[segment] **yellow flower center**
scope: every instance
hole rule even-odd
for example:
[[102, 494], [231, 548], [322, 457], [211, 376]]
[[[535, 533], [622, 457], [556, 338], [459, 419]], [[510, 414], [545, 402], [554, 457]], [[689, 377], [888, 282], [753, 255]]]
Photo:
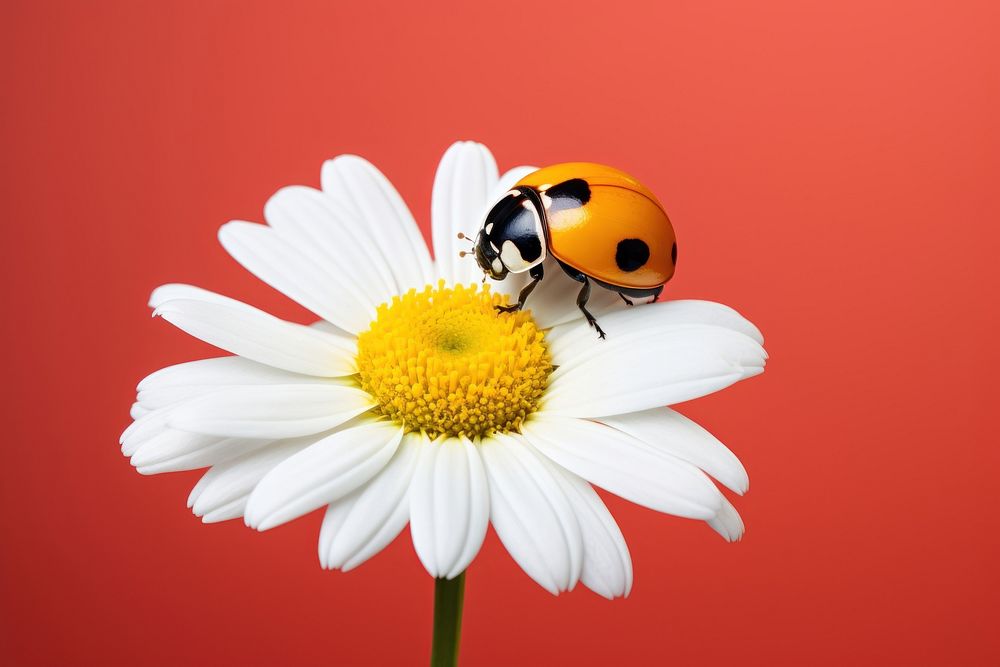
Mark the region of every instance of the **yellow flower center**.
[[542, 333], [528, 312], [502, 313], [494, 307], [505, 303], [505, 296], [490, 293], [489, 285], [445, 287], [442, 280], [436, 289], [429, 285], [420, 292], [413, 290], [380, 306], [369, 330], [359, 335], [357, 362], [360, 386], [377, 400], [377, 411], [414, 432], [425, 431], [431, 438], [440, 435], [473, 437], [494, 432], [517, 431], [523, 420], [537, 408], [553, 365]]

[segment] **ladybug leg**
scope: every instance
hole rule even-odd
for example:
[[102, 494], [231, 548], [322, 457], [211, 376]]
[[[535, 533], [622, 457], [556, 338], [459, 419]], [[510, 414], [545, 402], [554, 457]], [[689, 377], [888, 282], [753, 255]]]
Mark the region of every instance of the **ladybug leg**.
[[499, 305], [495, 306], [496, 311], [509, 313], [518, 311], [522, 309], [528, 297], [540, 280], [541, 279], [534, 279], [519, 292], [518, 300], [515, 304], [503, 306]]
[[626, 297], [624, 293], [619, 292], [618, 294], [628, 307], [629, 306], [633, 306], [634, 302], [628, 298]]
[[589, 325], [594, 327], [601, 339], [606, 339], [606, 334], [598, 324], [595, 317], [587, 310], [586, 305], [589, 301], [591, 289], [590, 281], [585, 275], [582, 280], [583, 285], [577, 297], [576, 303], [586, 318]]
[[529, 273], [533, 280], [519, 292], [517, 304], [505, 306], [494, 306], [498, 312], [516, 312], [523, 308], [528, 297], [545, 275], [541, 264], [531, 269]]
[[585, 308], [590, 298], [590, 280], [586, 274], [568, 265], [561, 261], [558, 261], [559, 265], [569, 277], [583, 284], [576, 301], [579, 308], [586, 318], [589, 325], [594, 327], [598, 333], [601, 339], [605, 339], [606, 335], [602, 328], [597, 324], [596, 318]]

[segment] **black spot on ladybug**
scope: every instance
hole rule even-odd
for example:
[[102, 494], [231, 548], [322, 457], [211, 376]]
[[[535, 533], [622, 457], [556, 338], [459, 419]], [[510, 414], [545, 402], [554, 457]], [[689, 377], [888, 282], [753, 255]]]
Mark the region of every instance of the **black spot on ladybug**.
[[529, 235], [514, 240], [515, 245], [518, 249], [519, 253], [524, 260], [528, 262], [532, 262], [536, 260], [540, 257], [542, 252], [541, 241], [537, 235]]
[[590, 187], [586, 180], [577, 178], [565, 181], [549, 188], [544, 192], [552, 201], [549, 210], [553, 212], [582, 206], [589, 202], [591, 195]]
[[649, 258], [649, 247], [645, 242], [639, 239], [624, 239], [618, 243], [615, 258], [617, 266], [623, 271], [628, 272], [634, 271], [645, 265]]
[[672, 264], [676, 264], [677, 258], [677, 245], [675, 241], [672, 246], [671, 252], [671, 256]]

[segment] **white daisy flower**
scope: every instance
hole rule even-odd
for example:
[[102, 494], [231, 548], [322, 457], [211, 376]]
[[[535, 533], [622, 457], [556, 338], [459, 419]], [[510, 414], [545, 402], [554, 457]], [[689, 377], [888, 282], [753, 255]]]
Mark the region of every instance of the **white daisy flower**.
[[388, 180], [371, 164], [356, 156], [342, 156], [323, 164], [321, 190], [298, 186], [281, 189], [265, 205], [266, 225], [230, 221], [219, 233], [228, 253], [255, 275], [323, 319], [312, 327], [284, 321], [239, 301], [191, 286], [171, 283], [152, 292], [153, 314], [232, 355], [185, 363], [159, 370], [139, 382], [132, 423], [122, 435], [122, 449], [141, 474], [209, 468], [191, 492], [188, 504], [206, 523], [238, 518], [263, 531], [326, 507], [318, 548], [322, 567], [352, 570], [387, 546], [408, 524], [417, 556], [431, 576], [451, 580], [465, 571], [479, 551], [490, 522], [512, 557], [534, 581], [555, 595], [580, 583], [608, 598], [629, 594], [633, 571], [625, 539], [592, 484], [653, 510], [705, 521], [730, 542], [743, 534], [742, 520], [711, 479], [740, 495], [748, 488], [747, 474], [735, 455], [708, 432], [666, 405], [694, 399], [763, 372], [766, 357], [759, 329], [727, 306], [704, 301], [667, 301], [626, 309], [612, 292], [596, 290], [590, 305], [609, 337], [599, 341], [574, 304], [578, 285], [553, 267], [521, 313], [498, 315], [494, 307], [516, 294], [524, 279], [515, 275], [499, 285], [481, 285], [482, 273], [471, 258], [460, 259], [458, 231], [473, 236], [490, 205], [532, 168], [523, 166], [499, 176], [494, 159], [483, 145], [462, 141], [446, 151], [435, 177], [432, 208], [433, 261], [409, 210]]

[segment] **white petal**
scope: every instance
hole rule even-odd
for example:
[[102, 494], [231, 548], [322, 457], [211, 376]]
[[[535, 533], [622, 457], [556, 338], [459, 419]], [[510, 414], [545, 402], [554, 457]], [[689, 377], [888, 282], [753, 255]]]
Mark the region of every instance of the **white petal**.
[[[244, 386], [210, 385], [187, 387], [172, 387], [167, 384], [168, 378], [183, 379], [181, 374], [175, 375], [171, 374], [157, 379], [153, 388], [140, 390], [140, 397], [152, 392], [158, 400], [163, 399], [164, 404], [153, 409], [145, 409], [121, 434], [122, 453], [127, 456], [132, 456], [149, 441], [167, 431], [171, 419], [177, 411], [198, 399], [213, 394], [222, 394], [245, 388]], [[321, 383], [339, 386], [345, 386], [340, 379], [322, 379], [309, 376], [294, 376], [288, 373], [288, 377], [298, 377], [307, 378], [310, 385]], [[223, 380], [221, 374], [218, 379]]]
[[734, 492], [742, 495], [748, 489], [749, 481], [746, 471], [739, 459], [722, 443], [698, 424], [669, 408], [654, 408], [645, 411], [603, 418], [600, 421], [632, 436], [656, 448], [696, 465]]
[[318, 190], [301, 186], [284, 187], [270, 198], [264, 207], [264, 214], [270, 226], [302, 252], [308, 254], [317, 262], [342, 274], [349, 274], [357, 288], [365, 292], [373, 305], [389, 301], [399, 291], [391, 268], [379, 249], [378, 240], [360, 219], [359, 213], [349, 211], [346, 206]]
[[[757, 342], [763, 345], [763, 336], [758, 328], [732, 308], [723, 304], [701, 300], [674, 300], [647, 304], [637, 307], [620, 309], [608, 325], [620, 330], [628, 330], [679, 324], [704, 324], [718, 326], [745, 334]], [[547, 340], [557, 358], [567, 359], [591, 351], [595, 333], [584, 321], [554, 328], [547, 336]], [[606, 320], [600, 322], [604, 328]]]
[[243, 497], [208, 512], [201, 516], [202, 522], [206, 524], [217, 523], [235, 519], [242, 518], [244, 513], [248, 497]]
[[151, 410], [139, 416], [124, 430], [119, 439], [122, 453], [126, 456], [133, 456], [141, 445], [166, 430], [169, 417], [176, 406], [171, 406], [166, 408]]
[[191, 508], [198, 498], [207, 487], [210, 480], [206, 480], [207, 473], [205, 473], [198, 481], [192, 489], [189, 495], [187, 504], [188, 508]]
[[232, 437], [277, 439], [304, 436], [332, 429], [374, 406], [371, 396], [359, 388], [329, 384], [295, 384], [239, 387], [206, 395], [186, 402], [171, 415], [168, 424], [173, 428], [200, 433]]
[[[704, 324], [616, 327], [618, 312], [605, 317], [609, 327], [607, 340], [599, 340], [595, 334], [587, 349], [567, 358], [553, 357], [559, 367], [553, 372], [543, 408], [548, 412], [583, 417], [600, 417], [637, 411], [693, 399], [716, 391], [763, 371], [766, 356], [762, 347], [750, 337], [723, 327]], [[648, 305], [635, 308], [649, 309], [654, 307]]]
[[226, 461], [268, 444], [269, 440], [249, 438], [229, 438], [193, 433], [167, 428], [138, 446], [130, 461], [140, 474], [146, 475], [200, 469]]
[[208, 447], [211, 447], [224, 439], [210, 435], [205, 435], [174, 430], [164, 427], [132, 448], [130, 456], [130, 463], [135, 467], [154, 464], [172, 458], [178, 454], [182, 455]]
[[[544, 278], [531, 294], [526, 303], [526, 309], [530, 310], [537, 324], [544, 329], [568, 322], [582, 321], [582, 313], [576, 303], [576, 299], [583, 285], [570, 278], [553, 257], [548, 257], [544, 263]], [[625, 305], [618, 295], [593, 284], [587, 308], [604, 326], [603, 318], [607, 313], [624, 309]], [[598, 338], [595, 332], [593, 338]]]
[[219, 240], [232, 257], [260, 279], [321, 317], [347, 331], [355, 334], [368, 328], [374, 318], [376, 304], [356, 283], [347, 267], [322, 265], [284, 239], [273, 229], [264, 225], [235, 221], [222, 226], [219, 231]]
[[438, 167], [434, 182], [432, 198], [432, 224], [434, 257], [439, 276], [451, 283], [468, 284], [481, 280], [482, 273], [472, 256], [459, 257], [459, 251], [469, 251], [469, 243], [456, 238], [459, 232], [474, 238], [490, 205], [489, 197], [498, 180], [497, 165], [490, 151], [484, 146], [475, 142], [455, 142], [445, 153]]
[[323, 192], [346, 205], [356, 216], [358, 221], [368, 233], [372, 243], [381, 250], [384, 262], [391, 269], [400, 294], [411, 288], [420, 288], [433, 281], [432, 265], [426, 245], [410, 212], [395, 189], [382, 173], [364, 159], [353, 155], [343, 155], [324, 163], [321, 175]]
[[182, 363], [161, 369], [144, 378], [138, 385], [138, 400], [145, 409], [161, 408], [186, 399], [239, 386], [285, 384], [315, 384], [319, 382], [340, 383], [344, 380], [332, 378], [319, 380], [314, 376], [292, 373], [261, 364], [236, 356], [225, 356]]
[[339, 328], [332, 324], [324, 320], [320, 320], [313, 323], [309, 326], [323, 332], [335, 334], [339, 335], [343, 332]]
[[466, 569], [480, 549], [487, 529], [489, 516], [489, 496], [482, 459], [476, 446], [466, 439], [448, 438], [421, 444], [421, 453], [410, 491], [411, 536], [418, 556], [427, 571], [434, 577], [453, 578]]
[[583, 539], [573, 506], [567, 497], [551, 465], [522, 439], [506, 435], [497, 434], [483, 440], [480, 447], [489, 480], [491, 521], [501, 541], [512, 557], [533, 580], [553, 594], [572, 589], [580, 577], [583, 560]]
[[559, 472], [556, 476], [573, 508], [582, 533], [584, 554], [580, 580], [589, 588], [603, 597], [610, 599], [628, 595], [631, 589], [633, 573], [630, 555], [621, 531], [608, 509], [591, 485], [576, 475], [558, 466], [552, 467]]
[[524, 437], [550, 459], [594, 484], [631, 501], [658, 511], [685, 517], [707, 520], [713, 518], [722, 506], [722, 495], [708, 477], [693, 465], [659, 451], [632, 437], [602, 424], [585, 420], [537, 414], [522, 427]]
[[317, 438], [313, 437], [277, 441], [215, 466], [205, 473], [193, 489], [188, 499], [188, 505], [194, 513], [208, 523], [242, 516], [249, 495], [262, 478], [280, 462], [316, 442]]
[[719, 512], [716, 517], [707, 522], [709, 526], [729, 542], [739, 541], [742, 537], [745, 531], [745, 527], [743, 522], [736, 509], [729, 501], [724, 499], [723, 507]]
[[355, 427], [339, 431], [319, 441], [280, 463], [265, 476], [254, 490], [248, 502], [245, 515], [247, 525], [260, 530], [266, 530], [299, 517], [348, 494], [364, 484], [382, 469], [391, 458], [402, 438], [402, 430], [387, 422], [370, 422]]
[[287, 378], [308, 378], [310, 382], [315, 382], [314, 378], [291, 373], [235, 356], [224, 356], [181, 363], [162, 368], [146, 376], [137, 385], [138, 392], [168, 387], [255, 384], [287, 384]]
[[293, 372], [326, 377], [345, 376], [356, 372], [354, 361], [356, 345], [353, 339], [320, 331], [314, 328], [283, 321], [248, 305], [233, 301], [183, 299], [169, 299], [159, 304], [153, 315], [162, 317], [187, 333], [217, 347], [254, 361]]
[[409, 487], [420, 452], [420, 444], [416, 436], [406, 435], [403, 439], [393, 458], [371, 481], [350, 494], [330, 504], [324, 518], [319, 539], [320, 562], [324, 568], [350, 570], [364, 562], [386, 547], [403, 530], [409, 519]]
[[240, 301], [191, 285], [179, 283], [170, 283], [159, 286], [152, 291], [147, 304], [154, 310], [167, 301], [178, 299], [205, 301], [227, 305], [238, 306], [244, 305]]

